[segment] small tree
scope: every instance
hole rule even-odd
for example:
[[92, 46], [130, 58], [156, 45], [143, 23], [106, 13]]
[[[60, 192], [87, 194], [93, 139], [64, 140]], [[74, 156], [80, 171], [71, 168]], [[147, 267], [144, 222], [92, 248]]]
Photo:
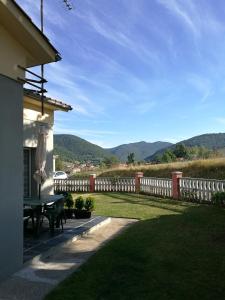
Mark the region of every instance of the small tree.
[[177, 145], [176, 145], [174, 150], [173, 151], [174, 155], [178, 158], [187, 158], [188, 154], [188, 150], [186, 146], [183, 144], [179, 144]]
[[115, 156], [111, 156], [109, 157], [105, 157], [103, 161], [103, 162], [106, 166], [107, 167], [109, 168], [113, 166], [118, 164], [119, 162], [118, 158]]
[[174, 154], [171, 150], [166, 150], [162, 156], [161, 158], [161, 162], [166, 163], [172, 162], [176, 160], [176, 156]]
[[55, 161], [55, 169], [58, 170], [63, 170], [63, 162], [58, 156]]
[[162, 155], [157, 154], [154, 160], [154, 163], [161, 163], [162, 161]]
[[135, 160], [135, 154], [133, 153], [129, 153], [127, 157], [127, 164], [134, 164]]

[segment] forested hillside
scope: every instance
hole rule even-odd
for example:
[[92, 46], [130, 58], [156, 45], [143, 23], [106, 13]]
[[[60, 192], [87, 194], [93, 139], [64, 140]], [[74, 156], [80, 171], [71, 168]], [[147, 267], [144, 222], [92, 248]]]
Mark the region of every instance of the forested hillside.
[[158, 141], [156, 142], [150, 143], [142, 141], [141, 142], [125, 144], [109, 149], [107, 150], [112, 154], [117, 156], [120, 161], [125, 162], [127, 161], [127, 157], [129, 153], [134, 153], [135, 162], [136, 161], [140, 161], [144, 160], [147, 156], [154, 154], [157, 151], [161, 149], [167, 148], [167, 147], [172, 145], [171, 143]]
[[72, 161], [79, 160], [77, 161], [97, 160], [101, 160], [106, 157], [109, 156], [109, 152], [102, 148], [83, 139], [73, 135], [61, 134], [57, 135], [54, 135], [54, 150], [55, 154], [58, 154], [62, 160], [68, 161]]
[[157, 157], [162, 156], [164, 152], [168, 150], [173, 151], [177, 146], [182, 144], [183, 145], [190, 148], [191, 147], [200, 147], [211, 150], [216, 150], [221, 149], [225, 147], [225, 133], [213, 133], [211, 134], [205, 134], [193, 137], [189, 139], [181, 141], [178, 143], [156, 152], [152, 155], [149, 156], [144, 160], [149, 161], [153, 161], [157, 160]]

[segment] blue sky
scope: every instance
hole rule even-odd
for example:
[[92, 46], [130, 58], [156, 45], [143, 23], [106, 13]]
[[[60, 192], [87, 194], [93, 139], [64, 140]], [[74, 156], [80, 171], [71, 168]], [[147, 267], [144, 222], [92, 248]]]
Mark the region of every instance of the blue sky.
[[[75, 8], [72, 12], [66, 10], [62, 0], [45, 0], [45, 32], [64, 59], [60, 62], [46, 66], [47, 88], [50, 96], [71, 104], [75, 109], [69, 113], [56, 113], [55, 124], [55, 132], [73, 134], [104, 147], [112, 147], [120, 144], [145, 140], [151, 142], [160, 140], [175, 142], [200, 134], [215, 132], [225, 132], [225, 11], [224, 0], [88, 0], [71, 0]], [[39, 1], [27, 0], [18, 0], [18, 2], [31, 17], [35, 23], [39, 25]]]

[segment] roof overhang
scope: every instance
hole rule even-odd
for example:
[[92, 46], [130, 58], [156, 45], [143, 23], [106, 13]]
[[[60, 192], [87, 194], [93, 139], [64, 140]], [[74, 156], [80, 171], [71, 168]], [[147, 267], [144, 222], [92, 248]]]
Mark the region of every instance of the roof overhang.
[[[53, 99], [48, 97], [44, 97], [44, 106], [48, 109], [56, 111], [56, 110], [60, 111], [64, 111], [67, 112], [72, 110], [72, 107], [69, 105], [61, 101]], [[29, 90], [25, 89], [24, 90], [24, 101], [27, 103], [33, 104], [41, 108], [42, 103], [41, 102], [41, 96], [38, 94]]]
[[21, 8], [14, 0], [0, 0], [0, 18], [2, 26], [26, 49], [29, 54], [27, 58], [26, 68], [57, 61], [61, 59], [59, 52], [54, 48], [47, 38], [32, 21], [31, 19]]

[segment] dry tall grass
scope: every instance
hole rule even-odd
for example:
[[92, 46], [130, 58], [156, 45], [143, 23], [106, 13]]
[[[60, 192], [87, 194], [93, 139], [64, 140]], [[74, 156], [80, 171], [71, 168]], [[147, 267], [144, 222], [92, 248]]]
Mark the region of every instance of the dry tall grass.
[[184, 177], [204, 178], [219, 179], [225, 179], [225, 158], [213, 158], [215, 159], [200, 160], [180, 162], [176, 162], [165, 164], [146, 165], [132, 166], [128, 168], [123, 167], [117, 168], [113, 168], [109, 170], [103, 172], [99, 175], [100, 177], [109, 176], [134, 176], [135, 172], [140, 171], [144, 173], [144, 176], [151, 177], [171, 178], [171, 171], [182, 171]]

